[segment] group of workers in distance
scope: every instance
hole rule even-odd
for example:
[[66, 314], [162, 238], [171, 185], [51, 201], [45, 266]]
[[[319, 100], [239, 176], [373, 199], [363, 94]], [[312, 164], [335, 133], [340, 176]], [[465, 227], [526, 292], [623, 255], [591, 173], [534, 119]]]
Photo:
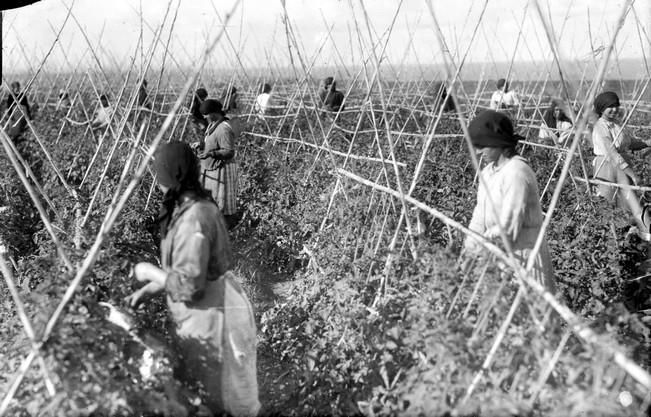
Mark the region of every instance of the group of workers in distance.
[[[160, 266], [141, 261], [134, 266], [134, 278], [143, 284], [125, 299], [128, 304], [135, 308], [154, 294], [164, 294], [173, 323], [173, 330], [185, 378], [201, 385], [206, 393], [204, 405], [212, 412], [241, 416], [254, 416], [260, 411], [256, 367], [256, 328], [252, 306], [235, 272], [229, 229], [236, 222], [238, 182], [237, 146], [238, 130], [228, 113], [238, 110], [237, 89], [230, 86], [221, 100], [210, 98], [206, 88], [197, 89], [192, 98], [190, 113], [195, 130], [203, 136], [199, 141], [174, 141], [160, 145], [152, 161], [156, 181], [163, 196], [157, 219], [160, 231]], [[486, 259], [482, 241], [490, 241], [504, 247], [522, 262], [526, 263], [534, 248], [544, 219], [537, 179], [527, 160], [518, 154], [517, 145], [521, 139], [507, 110], [519, 104], [517, 96], [509, 92], [508, 83], [500, 81], [491, 99], [491, 108], [478, 113], [469, 123], [468, 130], [471, 142], [485, 164], [481, 171], [477, 199], [468, 228], [472, 232], [465, 239], [462, 255], [471, 259]], [[624, 111], [615, 92], [603, 92], [594, 100], [594, 111], [598, 119], [592, 131], [594, 177], [600, 180], [597, 195], [629, 208], [642, 235], [650, 237], [651, 215], [632, 189], [617, 186], [640, 185], [640, 179], [632, 168], [628, 151], [648, 146], [650, 142], [633, 139], [623, 127]], [[556, 288], [549, 247], [544, 238], [534, 258], [533, 278], [553, 294]], [[343, 111], [343, 94], [337, 90], [335, 80], [328, 76], [318, 90], [319, 106], [328, 111]], [[547, 135], [557, 135], [571, 130], [572, 122], [556, 103], [543, 117]], [[256, 115], [263, 117], [272, 105], [271, 84], [263, 83], [253, 106]], [[10, 109], [18, 103], [23, 107], [23, 117], [30, 117], [29, 105], [19, 85], [12, 84], [12, 93], [6, 104]], [[454, 108], [454, 103], [442, 100], [449, 95], [441, 84], [437, 91], [439, 105]], [[105, 114], [111, 110], [107, 99], [100, 99]]]

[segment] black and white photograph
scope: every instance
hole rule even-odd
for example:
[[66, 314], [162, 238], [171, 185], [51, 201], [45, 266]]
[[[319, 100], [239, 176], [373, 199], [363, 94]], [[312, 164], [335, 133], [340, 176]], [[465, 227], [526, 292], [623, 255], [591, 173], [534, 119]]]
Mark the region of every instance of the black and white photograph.
[[0, 417], [401, 417], [651, 417], [651, 62], [651, 0], [0, 0]]

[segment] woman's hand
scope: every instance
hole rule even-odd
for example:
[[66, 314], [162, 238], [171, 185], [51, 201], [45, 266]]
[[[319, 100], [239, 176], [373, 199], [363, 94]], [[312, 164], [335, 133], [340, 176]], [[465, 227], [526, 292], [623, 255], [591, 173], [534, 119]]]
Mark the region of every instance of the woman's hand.
[[141, 282], [147, 282], [145, 281], [155, 282], [161, 287], [165, 287], [166, 282], [167, 274], [164, 270], [153, 264], [148, 262], [142, 262], [137, 264], [134, 268], [134, 274], [136, 279]]
[[135, 291], [124, 299], [130, 307], [135, 308], [141, 301], [144, 296], [151, 295], [155, 294], [165, 289], [156, 282], [150, 282], [143, 287]]

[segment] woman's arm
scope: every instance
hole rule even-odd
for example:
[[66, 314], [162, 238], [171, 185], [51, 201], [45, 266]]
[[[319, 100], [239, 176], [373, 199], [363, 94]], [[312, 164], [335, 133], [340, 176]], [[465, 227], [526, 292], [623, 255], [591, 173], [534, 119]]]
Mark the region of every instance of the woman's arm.
[[628, 168], [628, 164], [626, 161], [615, 147], [613, 142], [614, 140], [609, 130], [602, 122], [597, 122], [593, 129], [593, 141], [595, 149], [598, 148], [604, 151], [604, 155], [609, 162], [622, 170], [626, 170]]
[[229, 123], [222, 131], [218, 138], [219, 148], [212, 151], [211, 156], [216, 159], [221, 160], [228, 160], [234, 157], [235, 153], [235, 134], [231, 125]]
[[209, 240], [201, 231], [198, 222], [194, 222], [193, 230], [179, 230], [174, 237], [173, 250], [172, 256], [173, 262], [170, 268], [166, 273], [165, 288], [167, 293], [172, 300], [176, 302], [190, 302], [199, 299], [203, 294], [206, 284], [207, 271], [210, 255]]
[[[468, 226], [469, 229], [481, 235], [483, 235], [485, 231], [485, 204], [484, 191], [481, 185], [477, 195], [477, 202], [472, 215], [471, 220]], [[475, 239], [470, 236], [465, 237], [463, 252], [470, 252], [476, 249], [479, 245]]]

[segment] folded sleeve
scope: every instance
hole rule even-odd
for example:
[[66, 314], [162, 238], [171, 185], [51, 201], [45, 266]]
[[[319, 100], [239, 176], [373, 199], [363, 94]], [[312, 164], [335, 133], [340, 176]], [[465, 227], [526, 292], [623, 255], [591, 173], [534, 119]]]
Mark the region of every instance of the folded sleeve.
[[201, 298], [205, 290], [208, 265], [210, 252], [208, 239], [202, 232], [198, 222], [194, 222], [191, 226], [179, 229], [174, 237], [172, 249], [172, 264], [167, 272], [166, 291], [170, 298], [175, 302], [190, 302]]

